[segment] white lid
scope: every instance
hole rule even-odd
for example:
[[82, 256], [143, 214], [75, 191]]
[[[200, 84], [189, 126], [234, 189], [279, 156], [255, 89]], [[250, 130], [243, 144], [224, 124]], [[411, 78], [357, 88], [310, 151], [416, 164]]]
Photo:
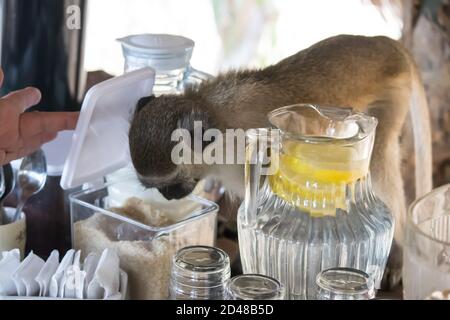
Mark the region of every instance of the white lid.
[[65, 162], [71, 147], [73, 135], [74, 131], [63, 131], [58, 134], [56, 139], [50, 142], [43, 145], [42, 148], [45, 154], [47, 166], [47, 174], [50, 176], [59, 176], [62, 174]]
[[157, 71], [166, 71], [184, 67], [189, 64], [195, 44], [193, 40], [185, 37], [175, 35], [163, 34], [142, 34], [138, 35], [131, 35], [117, 40], [122, 43], [123, 54], [126, 59], [128, 56], [144, 58], [149, 60], [148, 65], [155, 69]]
[[61, 180], [61, 188], [69, 189], [101, 179], [106, 175], [130, 163], [128, 133], [132, 115], [140, 98], [151, 95], [154, 82], [155, 72], [150, 68], [144, 68], [103, 82], [91, 88], [86, 95], [80, 114], [76, 129], [74, 133], [72, 145], [65, 164]]

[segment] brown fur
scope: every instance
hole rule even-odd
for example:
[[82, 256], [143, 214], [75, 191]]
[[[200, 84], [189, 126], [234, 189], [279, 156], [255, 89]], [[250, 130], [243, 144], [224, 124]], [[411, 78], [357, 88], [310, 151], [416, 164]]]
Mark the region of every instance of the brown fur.
[[[241, 166], [175, 166], [167, 161], [174, 143], [170, 141], [170, 134], [176, 128], [197, 119], [205, 120], [209, 127], [215, 127], [221, 130], [228, 128], [254, 128], [267, 126], [267, 113], [276, 108], [297, 103], [305, 103], [341, 107], [350, 107], [377, 117], [379, 121], [371, 164], [371, 171], [375, 192], [392, 210], [396, 219], [395, 239], [401, 244], [403, 224], [406, 214], [406, 205], [400, 163], [401, 148], [399, 140], [410, 112], [414, 135], [416, 162], [416, 197], [431, 190], [431, 142], [429, 118], [423, 86], [415, 65], [409, 54], [398, 42], [385, 37], [370, 37], [341, 35], [324, 40], [265, 69], [228, 72], [180, 96], [162, 96], [153, 100], [135, 116], [130, 132], [130, 148], [134, 166], [147, 185], [159, 187], [180, 182], [187, 191], [193, 187], [195, 180], [210, 175], [220, 179], [229, 190], [242, 197], [243, 193], [243, 171]], [[411, 150], [410, 146], [405, 146], [404, 150]]]

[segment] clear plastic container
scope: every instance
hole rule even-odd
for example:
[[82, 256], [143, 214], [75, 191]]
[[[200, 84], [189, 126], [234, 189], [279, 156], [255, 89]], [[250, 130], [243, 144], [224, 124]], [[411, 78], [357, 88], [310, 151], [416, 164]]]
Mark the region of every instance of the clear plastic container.
[[[152, 212], [152, 216], [141, 216], [133, 211], [117, 209], [120, 205], [115, 198], [113, 205], [108, 192], [114, 185], [107, 185], [82, 191], [70, 196], [71, 210], [73, 248], [88, 252], [99, 252], [106, 248], [114, 249], [120, 257], [122, 269], [129, 274], [130, 299], [164, 299], [168, 297], [168, 290], [172, 257], [180, 249], [187, 246], [198, 245], [213, 246], [216, 238], [216, 219], [218, 206], [212, 202], [193, 196], [178, 201], [152, 202], [147, 198], [141, 205]], [[159, 219], [161, 223], [153, 223]], [[148, 222], [153, 219], [152, 223]]]

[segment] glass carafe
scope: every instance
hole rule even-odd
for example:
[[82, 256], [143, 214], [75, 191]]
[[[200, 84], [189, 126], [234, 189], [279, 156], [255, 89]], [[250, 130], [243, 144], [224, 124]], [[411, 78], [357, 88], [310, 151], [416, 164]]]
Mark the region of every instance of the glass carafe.
[[276, 110], [269, 114], [269, 121], [276, 128], [251, 130], [247, 133], [245, 177], [246, 190], [245, 199], [239, 210], [238, 221], [240, 250], [244, 273], [258, 273], [273, 277], [285, 285], [287, 298], [294, 299], [316, 299], [318, 290], [315, 278], [321, 271], [336, 267], [354, 268], [365, 272], [375, 280], [375, 286], [379, 287], [392, 242], [394, 222], [391, 214], [385, 205], [373, 194], [369, 171], [369, 167], [377, 122], [375, 118], [348, 109], [321, 107], [310, 105], [295, 105]]
[[156, 97], [162, 94], [182, 94], [187, 86], [197, 85], [204, 81], [212, 78], [212, 76], [204, 72], [196, 70], [190, 65], [190, 61], [195, 44], [193, 40], [178, 35], [160, 34], [142, 34], [128, 36], [118, 40], [122, 45], [123, 54], [125, 59], [124, 71], [128, 72], [146, 67], [151, 67], [156, 71], [153, 93]]

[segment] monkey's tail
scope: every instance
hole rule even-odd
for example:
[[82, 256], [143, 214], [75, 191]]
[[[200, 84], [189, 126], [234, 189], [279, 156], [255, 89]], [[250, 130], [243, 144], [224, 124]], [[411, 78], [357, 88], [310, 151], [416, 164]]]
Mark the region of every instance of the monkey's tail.
[[416, 199], [431, 191], [433, 186], [432, 181], [432, 143], [430, 118], [427, 100], [424, 86], [418, 69], [414, 61], [412, 61], [412, 88], [410, 106], [410, 115], [412, 123], [414, 139], [415, 165], [415, 181]]

